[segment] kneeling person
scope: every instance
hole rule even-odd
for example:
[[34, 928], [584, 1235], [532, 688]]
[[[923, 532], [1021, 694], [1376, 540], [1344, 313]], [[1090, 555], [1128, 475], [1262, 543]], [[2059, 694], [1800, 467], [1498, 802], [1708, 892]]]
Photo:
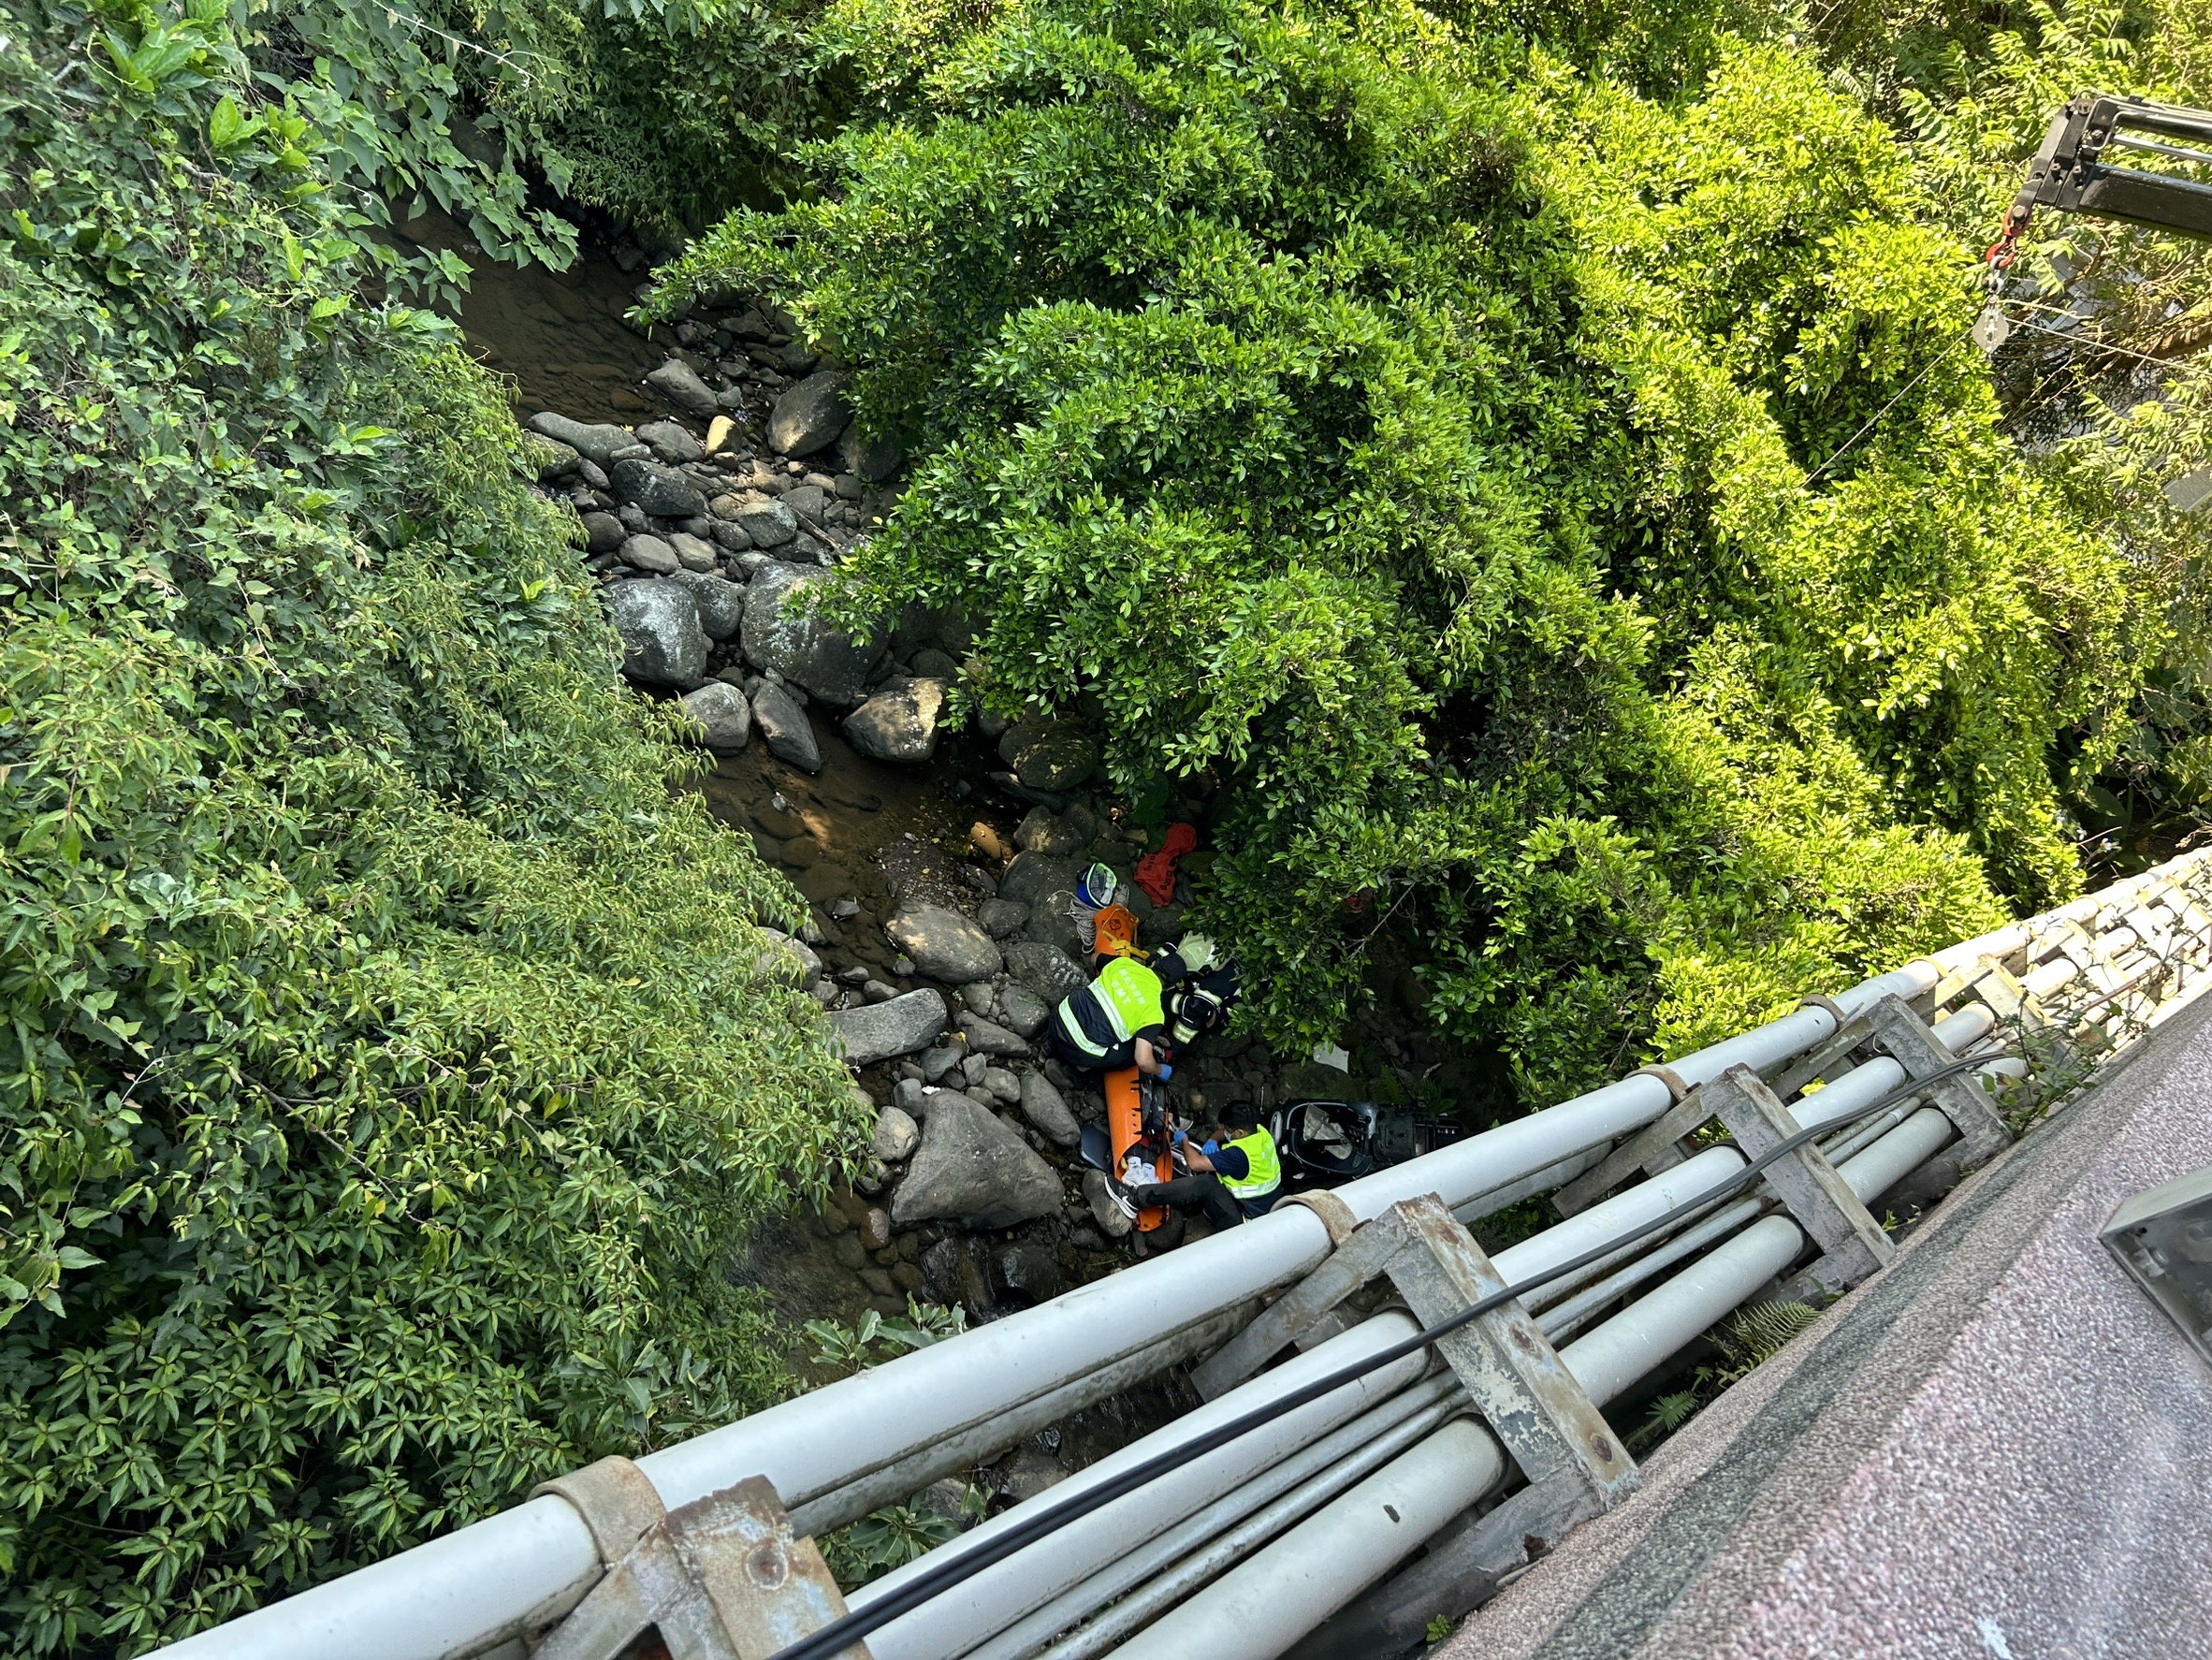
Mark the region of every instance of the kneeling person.
[[1049, 1029], [1053, 1046], [1064, 1063], [1084, 1071], [1116, 1071], [1134, 1065], [1143, 1075], [1167, 1079], [1173, 1070], [1165, 1058], [1166, 1023], [1161, 979], [1152, 968], [1128, 955], [1101, 954], [1103, 965], [1091, 983], [1060, 1002]]
[[1131, 1211], [1160, 1205], [1201, 1212], [1217, 1231], [1266, 1213], [1281, 1190], [1281, 1167], [1274, 1141], [1251, 1102], [1236, 1102], [1224, 1111], [1221, 1127], [1202, 1145], [1181, 1140], [1188, 1172], [1165, 1183], [1119, 1186], [1118, 1195]]

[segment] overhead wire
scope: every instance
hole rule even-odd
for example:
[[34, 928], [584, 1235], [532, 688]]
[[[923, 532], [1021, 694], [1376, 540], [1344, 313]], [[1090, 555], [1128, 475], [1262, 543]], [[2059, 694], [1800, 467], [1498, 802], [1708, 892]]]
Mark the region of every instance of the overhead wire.
[[770, 1660], [829, 1660], [874, 1631], [1056, 1532], [1190, 1462], [1414, 1352], [1552, 1281], [1615, 1255], [1623, 1247], [1665, 1230], [1753, 1186], [1773, 1164], [1837, 1128], [1877, 1114], [1954, 1075], [1978, 1070], [2016, 1050], [1986, 1051], [1902, 1084], [1868, 1105], [1788, 1136], [1725, 1180], [1626, 1233], [1478, 1300], [1442, 1321], [1224, 1422], [1016, 1523], [986, 1542], [927, 1570], [890, 1594], [779, 1651]]

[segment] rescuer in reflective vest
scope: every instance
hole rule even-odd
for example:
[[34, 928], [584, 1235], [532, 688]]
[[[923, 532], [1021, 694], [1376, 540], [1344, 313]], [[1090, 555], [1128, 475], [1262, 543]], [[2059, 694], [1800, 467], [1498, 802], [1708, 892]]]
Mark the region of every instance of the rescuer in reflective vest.
[[1240, 1224], [1245, 1218], [1265, 1214], [1281, 1191], [1281, 1166], [1275, 1143], [1251, 1102], [1234, 1102], [1224, 1111], [1221, 1124], [1203, 1143], [1194, 1143], [1176, 1132], [1188, 1172], [1166, 1183], [1131, 1185], [1109, 1181], [1115, 1199], [1132, 1217], [1141, 1209], [1163, 1205], [1201, 1211], [1216, 1230]]
[[1065, 1065], [1085, 1071], [1115, 1071], [1133, 1065], [1143, 1074], [1167, 1080], [1172, 1071], [1164, 1056], [1167, 1019], [1163, 1002], [1164, 989], [1158, 974], [1130, 954], [1103, 956], [1103, 965], [1091, 983], [1060, 1002], [1050, 1029], [1053, 1046]]

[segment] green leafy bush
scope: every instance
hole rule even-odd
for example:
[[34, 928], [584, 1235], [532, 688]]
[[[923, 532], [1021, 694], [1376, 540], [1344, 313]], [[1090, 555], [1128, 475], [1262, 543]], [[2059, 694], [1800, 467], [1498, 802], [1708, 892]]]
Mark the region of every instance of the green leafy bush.
[[752, 1214], [831, 1178], [866, 1120], [809, 999], [764, 974], [758, 917], [797, 915], [801, 901], [675, 784], [695, 765], [667, 717], [618, 688], [616, 644], [575, 561], [573, 517], [531, 497], [503, 395], [429, 317], [362, 297], [365, 226], [302, 116], [255, 97], [223, 11], [0, 10], [0, 1653], [132, 1653], [502, 1507], [550, 1473], [724, 1420], [782, 1389], [756, 1305], [724, 1279], [725, 1252]]
[[890, 115], [812, 151], [818, 194], [779, 214], [737, 212], [668, 273], [668, 294], [733, 284], [767, 289], [852, 364], [863, 421], [902, 433], [920, 456], [899, 512], [861, 561], [877, 602], [957, 604], [981, 625], [982, 691], [996, 706], [1073, 706], [1102, 726], [1114, 779], [1138, 796], [1203, 772], [1223, 782], [1209, 921], [1243, 949], [1271, 1032], [1306, 1040], [1338, 1028], [1385, 930], [1402, 939], [1439, 1020], [1511, 1062], [1524, 1099], [1541, 1100], [1992, 923], [2005, 895], [2040, 904], [2078, 880], [2052, 770], [2063, 751], [2092, 773], [2113, 753], [2099, 715], [2130, 700], [2158, 619], [2107, 531], [2009, 451], [1986, 375], [1961, 343], [1975, 303], [1967, 252], [1920, 223], [1928, 202], [1897, 142], [1790, 48], [1711, 36], [1680, 92], [1658, 99], [1577, 66], [1607, 59], [1580, 23], [1554, 31], [1572, 61], [1473, 13], [1459, 31], [1407, 5], [1332, 10], [1229, 0], [1154, 0], [1108, 11], [1071, 0], [977, 16], [850, 0], [837, 12]]

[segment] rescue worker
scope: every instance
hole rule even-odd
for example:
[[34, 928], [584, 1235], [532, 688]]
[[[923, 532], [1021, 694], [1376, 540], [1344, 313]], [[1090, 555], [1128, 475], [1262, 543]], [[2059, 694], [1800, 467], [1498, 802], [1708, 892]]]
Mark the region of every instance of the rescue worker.
[[1129, 1184], [1110, 1178], [1109, 1188], [1120, 1207], [1133, 1218], [1139, 1210], [1162, 1205], [1200, 1211], [1216, 1230], [1242, 1224], [1245, 1218], [1264, 1215], [1278, 1197], [1283, 1184], [1277, 1146], [1252, 1102], [1231, 1103], [1222, 1114], [1222, 1121], [1202, 1143], [1193, 1143], [1178, 1130], [1174, 1139], [1183, 1149], [1187, 1173], [1164, 1183]]
[[1109, 1072], [1134, 1066], [1144, 1075], [1165, 1080], [1173, 1074], [1166, 1055], [1166, 1016], [1162, 981], [1155, 970], [1137, 959], [1129, 931], [1110, 926], [1100, 927], [1092, 983], [1060, 1002], [1049, 1029], [1053, 1047], [1064, 1064], [1084, 1072]]
[[1216, 1031], [1225, 1026], [1240, 992], [1235, 966], [1222, 957], [1213, 941], [1206, 936], [1192, 932], [1157, 958], [1154, 965], [1167, 989], [1165, 1002], [1171, 1047], [1179, 1053], [1201, 1037]]

